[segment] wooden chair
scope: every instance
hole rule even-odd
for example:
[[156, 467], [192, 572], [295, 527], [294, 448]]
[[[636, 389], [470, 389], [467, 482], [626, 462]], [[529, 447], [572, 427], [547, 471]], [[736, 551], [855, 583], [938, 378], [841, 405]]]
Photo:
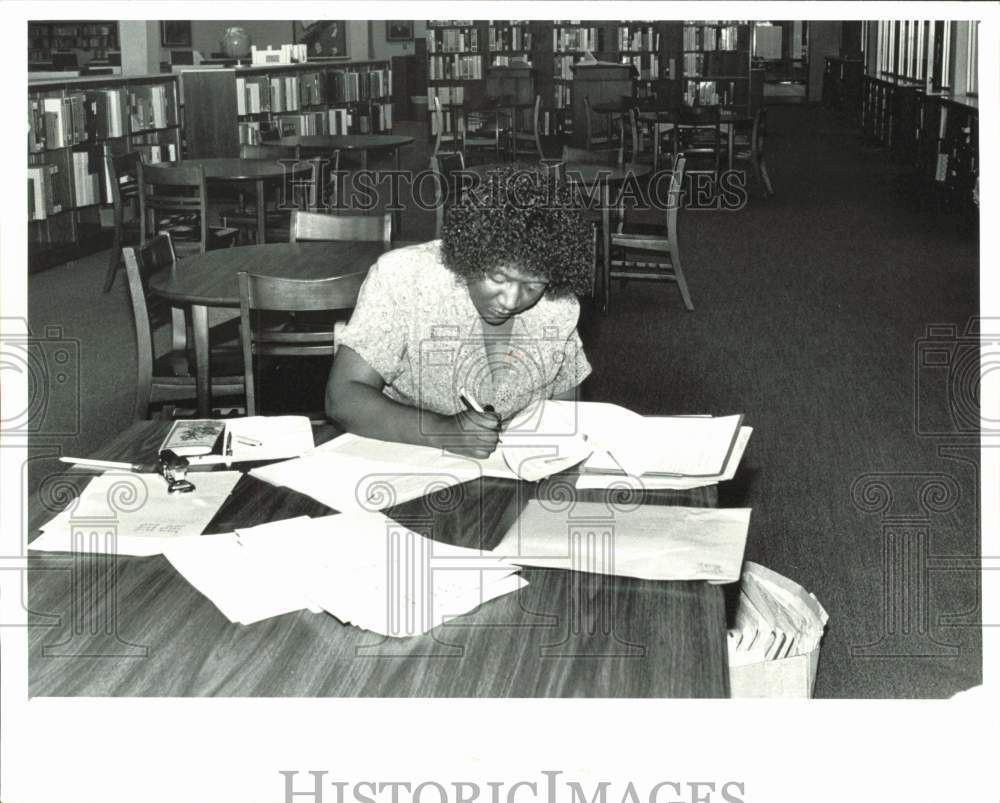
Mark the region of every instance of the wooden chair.
[[[609, 126], [603, 134], [596, 133], [594, 126], [594, 114], [589, 97], [584, 97], [585, 114], [585, 141], [587, 150], [592, 150], [613, 147], [616, 143], [614, 117], [618, 117], [620, 122], [623, 113], [627, 108], [624, 97], [619, 104], [621, 110], [607, 114]], [[618, 129], [620, 134], [621, 129], [619, 121]]]
[[474, 151], [481, 151], [489, 154], [493, 161], [497, 161], [501, 159], [503, 143], [510, 127], [507, 121], [509, 116], [507, 111], [502, 107], [502, 103], [498, 103], [498, 108], [485, 111], [468, 111], [463, 113], [462, 150], [463, 157]]
[[541, 104], [541, 95], [538, 94], [533, 107], [531, 129], [526, 131], [516, 130], [512, 138], [512, 148], [514, 159], [522, 152], [519, 146], [523, 145], [533, 150], [540, 160], [545, 157], [541, 142], [540, 126]]
[[681, 263], [678, 234], [678, 214], [682, 196], [682, 185], [685, 168], [685, 158], [680, 156], [675, 162], [669, 190], [669, 202], [666, 214], [666, 230], [660, 229], [648, 233], [642, 230], [612, 232], [610, 236], [610, 270], [604, 275], [604, 288], [605, 310], [609, 304], [611, 279], [643, 279], [675, 282], [679, 289], [685, 308], [692, 312], [694, 308]]
[[356, 215], [333, 215], [321, 213], [292, 210], [289, 242], [320, 241], [382, 242], [384, 251], [391, 250], [392, 220], [391, 212], [380, 216]]
[[[367, 274], [363, 272], [328, 279], [306, 280], [267, 277], [240, 272], [238, 276], [240, 300], [240, 323], [248, 417], [258, 413], [255, 367], [259, 357], [303, 357], [332, 356], [336, 353], [339, 328], [331, 313], [355, 307], [360, 288]], [[258, 326], [258, 315], [261, 311], [272, 313], [307, 313], [314, 323], [318, 314], [330, 313], [326, 326], [292, 330], [274, 330]]]
[[446, 205], [455, 203], [460, 199], [463, 188], [460, 183], [454, 180], [455, 174], [465, 169], [464, 156], [460, 153], [443, 153], [430, 157], [430, 166], [435, 178], [435, 194], [436, 238], [441, 239]]
[[[150, 405], [155, 402], [195, 399], [195, 378], [185, 351], [176, 347], [159, 356], [155, 354], [153, 342], [153, 324], [147, 299], [150, 278], [160, 273], [174, 270], [176, 258], [169, 234], [159, 234], [137, 248], [127, 247], [122, 250], [135, 325], [138, 367], [133, 420], [142, 420], [148, 416]], [[244, 394], [244, 381], [239, 349], [224, 350], [216, 349], [211, 356], [212, 393], [216, 398]]]
[[755, 114], [749, 136], [737, 134], [734, 141], [733, 161], [749, 164], [754, 177], [761, 188], [764, 199], [774, 194], [765, 159], [766, 119], [766, 107], [760, 107]]
[[136, 202], [139, 194], [138, 175], [139, 167], [143, 160], [140, 152], [130, 152], [122, 155], [105, 154], [105, 167], [113, 213], [114, 233], [108, 268], [103, 289], [104, 294], [110, 291], [122, 261], [122, 248], [127, 238], [141, 241], [140, 222], [138, 218], [134, 221], [124, 222], [125, 205]]
[[[453, 153], [462, 151], [458, 131], [445, 132], [445, 122], [446, 118], [438, 97], [434, 95], [433, 99], [432, 118], [432, 124], [434, 128], [434, 147], [431, 155], [435, 156], [441, 153]], [[447, 142], [449, 147], [444, 146]]]
[[718, 177], [725, 148], [722, 142], [719, 106], [693, 106], [679, 108], [674, 116], [673, 143], [674, 162], [682, 154], [688, 163], [687, 173], [697, 172], [710, 173], [714, 179]]
[[230, 247], [236, 242], [239, 234], [238, 229], [226, 227], [209, 227], [208, 222], [207, 185], [203, 168], [199, 165], [182, 165], [141, 165], [138, 171], [141, 241], [146, 242], [155, 233], [166, 231], [170, 233], [176, 253], [181, 257], [221, 247]]

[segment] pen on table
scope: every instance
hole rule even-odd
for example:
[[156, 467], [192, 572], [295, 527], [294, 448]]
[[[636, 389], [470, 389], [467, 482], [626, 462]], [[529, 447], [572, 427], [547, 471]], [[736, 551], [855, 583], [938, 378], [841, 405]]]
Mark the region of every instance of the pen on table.
[[247, 446], [256, 447], [262, 446], [262, 441], [247, 437], [237, 435], [236, 440], [239, 444]]
[[151, 467], [131, 463], [69, 457], [67, 456], [61, 456], [58, 461], [80, 467], [123, 470], [142, 473], [144, 469], [151, 470]]

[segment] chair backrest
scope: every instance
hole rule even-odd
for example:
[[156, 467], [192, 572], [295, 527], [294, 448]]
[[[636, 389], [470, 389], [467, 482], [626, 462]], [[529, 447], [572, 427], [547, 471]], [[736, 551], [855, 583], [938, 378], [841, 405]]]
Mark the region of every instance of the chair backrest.
[[206, 249], [208, 225], [207, 216], [207, 186], [203, 167], [199, 165], [149, 165], [141, 163], [138, 171], [140, 212], [140, 239], [144, 243], [155, 230], [160, 215], [199, 215], [201, 247], [203, 253]]
[[[254, 363], [254, 356], [289, 356], [302, 357], [334, 355], [337, 345], [338, 327], [331, 314], [339, 310], [351, 310], [356, 304], [358, 294], [367, 274], [363, 272], [325, 279], [305, 280], [268, 277], [239, 272], [238, 276], [240, 303], [240, 330], [243, 355], [247, 408], [247, 415], [255, 415], [257, 411]], [[329, 324], [291, 331], [276, 330], [257, 326], [257, 310], [285, 312], [331, 312]]]
[[292, 210], [289, 242], [316, 241], [338, 241], [381, 242], [385, 251], [391, 250], [392, 219], [391, 212], [380, 216], [352, 215], [334, 215], [322, 213]]
[[151, 396], [154, 356], [151, 318], [147, 301], [150, 279], [161, 272], [174, 270], [176, 258], [169, 234], [163, 233], [143, 242], [138, 248], [126, 247], [122, 251], [135, 326], [137, 351], [137, 393], [134, 414], [136, 420], [146, 418]]
[[668, 237], [672, 250], [679, 261], [678, 240], [678, 216], [683, 200], [683, 183], [686, 160], [684, 156], [679, 156], [674, 161], [669, 191], [666, 217]]
[[[435, 131], [434, 144], [432, 155], [437, 155], [441, 152], [445, 130], [445, 114], [442, 108], [439, 98], [435, 95], [433, 99], [432, 120]], [[453, 136], [457, 136], [457, 132], [452, 132]]]
[[456, 174], [465, 169], [463, 153], [442, 153], [430, 157], [430, 168], [435, 177], [435, 197], [436, 237], [440, 240], [444, 219], [445, 206], [460, 201], [463, 188], [461, 181], [455, 181]]
[[633, 105], [623, 111], [621, 127], [622, 132], [621, 141], [623, 156], [627, 156], [628, 160], [633, 162], [638, 161], [641, 150], [641, 132], [639, 120], [639, 109]]
[[121, 155], [105, 154], [105, 161], [109, 191], [109, 196], [107, 200], [111, 203], [117, 218], [121, 213], [124, 198], [138, 196], [138, 177], [139, 165], [143, 162], [141, 152], [133, 151]]

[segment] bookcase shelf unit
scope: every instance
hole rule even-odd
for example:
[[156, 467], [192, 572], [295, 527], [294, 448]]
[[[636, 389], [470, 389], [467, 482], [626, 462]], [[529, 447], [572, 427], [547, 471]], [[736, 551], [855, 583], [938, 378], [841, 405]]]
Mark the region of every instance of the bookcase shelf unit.
[[105, 155], [139, 151], [148, 163], [178, 159], [180, 152], [177, 80], [174, 75], [151, 75], [143, 76], [107, 76], [28, 82], [28, 191], [29, 267], [44, 267], [103, 247], [110, 218], [110, 189], [105, 168]]
[[[544, 135], [572, 135], [574, 122], [573, 66], [589, 52], [598, 60], [632, 65], [637, 71], [633, 94], [640, 98], [655, 96], [672, 105], [705, 105], [710, 101], [723, 107], [750, 109], [759, 93], [753, 89], [751, 62], [751, 24], [746, 21], [606, 21], [568, 20], [494, 21], [428, 21], [427, 39], [429, 112], [433, 110], [433, 97], [437, 97], [444, 109], [476, 104], [486, 97], [484, 71], [508, 55], [527, 56], [532, 65], [536, 89], [542, 100], [540, 126]], [[460, 114], [445, 114], [446, 138], [454, 135], [450, 127], [460, 125]], [[448, 66], [448, 59], [459, 55], [468, 60], [465, 73]], [[690, 48], [685, 47], [685, 37], [694, 37]], [[435, 135], [433, 116], [430, 117], [431, 135]]]
[[271, 65], [222, 69], [187, 69], [181, 72], [182, 112], [185, 136], [184, 154], [192, 158], [239, 156], [240, 144], [258, 144], [270, 135], [388, 133], [392, 128], [392, 75], [389, 61], [380, 60], [368, 62], [309, 62], [287, 65]]
[[865, 74], [863, 84], [861, 110], [862, 131], [866, 139], [887, 148], [897, 162], [911, 166], [918, 177], [925, 185], [933, 188], [944, 202], [963, 212], [975, 211], [979, 172], [979, 139], [978, 98], [970, 96], [927, 91], [925, 83], [882, 74]]
[[751, 105], [750, 79], [751, 73], [751, 27], [747, 21], [684, 21], [682, 30], [683, 84], [681, 91], [682, 102], [689, 106], [717, 106], [729, 109], [749, 109]]
[[91, 52], [94, 59], [106, 59], [109, 51], [119, 50], [118, 22], [114, 21], [55, 21], [35, 22], [28, 22], [28, 64], [52, 62], [53, 51], [83, 50]]

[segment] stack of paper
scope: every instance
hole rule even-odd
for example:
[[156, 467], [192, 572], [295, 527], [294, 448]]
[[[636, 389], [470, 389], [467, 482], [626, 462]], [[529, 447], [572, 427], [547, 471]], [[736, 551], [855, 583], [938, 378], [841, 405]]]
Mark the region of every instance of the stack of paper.
[[500, 449], [504, 462], [516, 476], [529, 481], [536, 481], [577, 465], [590, 456], [594, 449], [580, 426], [579, 411], [584, 405], [571, 402], [542, 401], [527, 408], [507, 423], [500, 436]]
[[340, 620], [387, 636], [400, 637], [422, 634], [451, 617], [462, 615], [491, 599], [521, 588], [525, 583], [512, 563], [480, 551], [436, 543], [375, 512], [289, 520], [238, 530], [233, 535], [208, 537], [165, 551], [166, 558], [232, 621], [248, 624], [264, 618], [306, 608], [316, 612], [324, 609]]
[[515, 564], [548, 567], [657, 580], [706, 580], [725, 583], [739, 579], [750, 515], [750, 509], [725, 509], [646, 505], [613, 507], [606, 503], [578, 502], [568, 507], [532, 499], [492, 554], [505, 557]]
[[195, 491], [183, 494], [168, 494], [166, 481], [161, 475], [124, 472], [107, 472], [91, 480], [79, 497], [41, 528], [42, 534], [28, 545], [30, 549], [44, 551], [89, 552], [144, 556], [158, 554], [168, 545], [178, 540], [200, 535], [230, 493], [241, 476], [239, 472], [220, 471], [192, 475]]
[[733, 628], [728, 632], [729, 662], [734, 667], [810, 654], [818, 648], [829, 616], [811, 593], [807, 593], [798, 584], [758, 564], [747, 561], [741, 580], [740, 595]]

